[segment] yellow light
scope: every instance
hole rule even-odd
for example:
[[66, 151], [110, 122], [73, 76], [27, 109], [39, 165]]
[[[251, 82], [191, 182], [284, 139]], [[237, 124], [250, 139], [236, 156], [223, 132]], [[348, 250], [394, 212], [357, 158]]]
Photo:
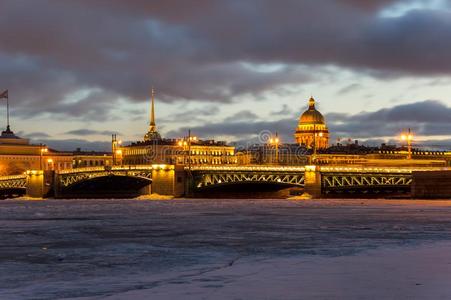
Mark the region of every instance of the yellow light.
[[403, 140], [403, 141], [407, 139], [407, 136], [404, 134], [401, 135], [401, 140]]
[[277, 137], [275, 140], [276, 145], [277, 144], [279, 143], [279, 139]]
[[53, 159], [50, 158], [48, 159], [47, 160], [48, 163], [53, 163]]
[[179, 146], [183, 146], [183, 142], [181, 141], [179, 141], [178, 144]]
[[121, 145], [122, 144], [122, 140], [118, 140], [118, 144]]
[[123, 154], [122, 153], [122, 150], [118, 149], [117, 151], [116, 149], [116, 154], [119, 155]]
[[314, 165], [306, 165], [305, 168], [306, 171], [309, 171], [314, 172], [316, 170], [316, 166]]
[[323, 135], [323, 133], [321, 131], [319, 134], [319, 137], [322, 137]]
[[273, 144], [274, 142], [273, 138], [270, 138], [269, 142], [271, 143], [269, 144]]

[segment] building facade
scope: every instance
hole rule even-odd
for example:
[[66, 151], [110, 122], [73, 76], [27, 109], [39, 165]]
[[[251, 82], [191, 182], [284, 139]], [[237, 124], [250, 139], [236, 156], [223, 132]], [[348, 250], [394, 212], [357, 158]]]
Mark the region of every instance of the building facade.
[[296, 131], [294, 135], [296, 143], [302, 146], [312, 149], [314, 148], [319, 149], [324, 149], [328, 148], [329, 144], [329, 133], [325, 119], [321, 113], [315, 108], [315, 101], [312, 96], [309, 100], [309, 105], [307, 110], [301, 115]]
[[0, 140], [0, 176], [5, 175], [14, 175], [21, 174], [27, 170], [57, 170], [72, 169], [72, 153], [60, 152], [51, 149], [44, 145], [30, 144], [28, 139], [17, 137], [9, 128], [1, 133]]
[[130, 165], [149, 164], [163, 164], [186, 165], [207, 165], [236, 164], [235, 147], [229, 146], [224, 142], [220, 142], [212, 140], [199, 140], [197, 137], [191, 136], [180, 139], [170, 139], [162, 138], [160, 134], [157, 130], [155, 119], [155, 93], [153, 89], [152, 90], [150, 113], [150, 120], [148, 130], [144, 136], [142, 141], [138, 141], [126, 146], [119, 147], [115, 153], [115, 158], [116, 164]]
[[130, 144], [131, 145], [121, 147], [120, 154], [117, 158], [118, 163], [126, 165], [153, 164], [160, 164], [209, 165], [232, 164], [237, 164], [237, 159], [235, 155], [235, 147], [226, 145], [224, 142], [218, 142], [211, 140], [204, 141], [200, 140], [193, 140], [189, 143], [184, 140], [162, 139], [158, 141], [142, 141]]

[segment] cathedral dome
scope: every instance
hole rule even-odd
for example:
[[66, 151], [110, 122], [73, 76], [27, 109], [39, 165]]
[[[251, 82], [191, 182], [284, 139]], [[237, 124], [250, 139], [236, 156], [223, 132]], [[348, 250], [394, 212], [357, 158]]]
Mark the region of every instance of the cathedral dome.
[[297, 144], [303, 145], [309, 148], [320, 149], [325, 149], [328, 147], [329, 133], [325, 119], [321, 113], [315, 109], [315, 101], [312, 96], [309, 100], [309, 106], [307, 110], [303, 113], [299, 119], [299, 122], [294, 135]]
[[315, 101], [313, 97], [312, 96], [309, 100], [309, 108], [301, 115], [300, 120], [300, 124], [325, 124], [325, 120], [323, 116], [320, 112], [316, 110], [315, 105]]

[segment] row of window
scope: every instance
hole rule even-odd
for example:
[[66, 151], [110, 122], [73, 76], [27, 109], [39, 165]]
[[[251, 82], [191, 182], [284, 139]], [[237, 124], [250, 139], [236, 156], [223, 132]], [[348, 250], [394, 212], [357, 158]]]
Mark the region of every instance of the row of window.
[[[191, 151], [191, 155], [201, 155], [222, 156], [232, 156], [234, 155], [234, 151], [217, 150], [200, 150], [192, 149]], [[138, 149], [126, 148], [124, 150], [124, 154], [125, 156], [130, 155], [146, 155], [150, 152], [154, 152], [152, 148], [142, 148]], [[179, 150], [173, 149], [161, 149], [159, 152], [163, 154], [170, 154], [174, 155]], [[184, 153], [180, 150], [180, 154]], [[172, 151], [175, 150], [177, 151]]]

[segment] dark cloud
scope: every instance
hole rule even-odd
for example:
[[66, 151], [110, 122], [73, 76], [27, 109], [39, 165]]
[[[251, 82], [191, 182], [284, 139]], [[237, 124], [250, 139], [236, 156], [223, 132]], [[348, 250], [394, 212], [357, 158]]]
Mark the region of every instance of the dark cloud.
[[401, 131], [407, 128], [412, 128], [416, 134], [425, 135], [449, 135], [451, 132], [451, 108], [441, 102], [432, 100], [425, 101], [408, 104], [394, 106], [390, 108], [381, 109], [374, 112], [363, 112], [354, 115], [333, 113], [326, 115], [330, 129], [336, 136], [362, 138], [369, 138], [400, 135]]
[[22, 131], [20, 131], [16, 133], [17, 136], [27, 138], [33, 139], [42, 138], [48, 138], [51, 136], [46, 133], [42, 132], [36, 132], [26, 133]]
[[[416, 135], [429, 136], [440, 135], [449, 136], [451, 132], [451, 108], [438, 101], [429, 100], [410, 104], [398, 105], [391, 108], [383, 109], [373, 112], [363, 112], [356, 114], [345, 114], [333, 113], [325, 115], [331, 136], [331, 143], [335, 143], [337, 138], [346, 139], [359, 139], [380, 141], [388, 137], [397, 138], [406, 128], [411, 128]], [[211, 123], [191, 128], [193, 133], [202, 137], [229, 136], [234, 137], [234, 141], [252, 140], [257, 141], [260, 134], [268, 132], [278, 132], [284, 142], [291, 143], [295, 141], [293, 135], [298, 122], [297, 118], [286, 118], [276, 121], [256, 121], [248, 120], [244, 121], [228, 120], [216, 123]], [[182, 136], [183, 129], [169, 132], [169, 136]]]
[[224, 122], [233, 122], [250, 121], [254, 121], [259, 118], [258, 117], [257, 115], [249, 110], [244, 110], [238, 112], [232, 116], [228, 117], [224, 119]]
[[293, 113], [293, 111], [291, 107], [286, 104], [283, 104], [282, 108], [279, 111], [275, 111], [271, 113], [274, 116], [283, 116], [292, 115]]
[[351, 84], [342, 88], [339, 90], [337, 92], [338, 95], [342, 95], [347, 94], [354, 91], [362, 89], [362, 85], [357, 83], [352, 83], [354, 84]]
[[46, 145], [53, 149], [60, 151], [75, 151], [78, 147], [83, 151], [100, 151], [102, 152], [107, 151], [111, 151], [111, 142], [99, 141], [90, 141], [83, 139], [37, 139], [32, 141], [35, 143], [41, 143]]
[[85, 136], [96, 135], [105, 135], [109, 136], [113, 134], [120, 134], [120, 133], [116, 131], [102, 130], [104, 131], [99, 130], [87, 129], [80, 129], [76, 130], [72, 130], [64, 133], [67, 135]]
[[[174, 1], [97, 1], [3, 0], [0, 4], [0, 83], [9, 89], [16, 104], [14, 112], [23, 116], [47, 115], [85, 119], [106, 120], [122, 98], [131, 101], [142, 101], [149, 97], [150, 85], [157, 86], [163, 101], [193, 100], [231, 102], [238, 96], [249, 95], [257, 99], [266, 91], [288, 84], [302, 84], [317, 78], [305, 66], [337, 65], [361, 71], [370, 70], [400, 74], [450, 74], [451, 16], [450, 11], [418, 10], [409, 12], [399, 18], [382, 18], [377, 14], [381, 9], [398, 1], [374, 1], [340, 0], [306, 1], [284, 0], [282, 4], [278, 1], [263, 0], [245, 1], [194, 0]], [[279, 64], [281, 68], [268, 72], [251, 67], [260, 64]], [[88, 95], [74, 100], [68, 97], [81, 90], [91, 91]]]

